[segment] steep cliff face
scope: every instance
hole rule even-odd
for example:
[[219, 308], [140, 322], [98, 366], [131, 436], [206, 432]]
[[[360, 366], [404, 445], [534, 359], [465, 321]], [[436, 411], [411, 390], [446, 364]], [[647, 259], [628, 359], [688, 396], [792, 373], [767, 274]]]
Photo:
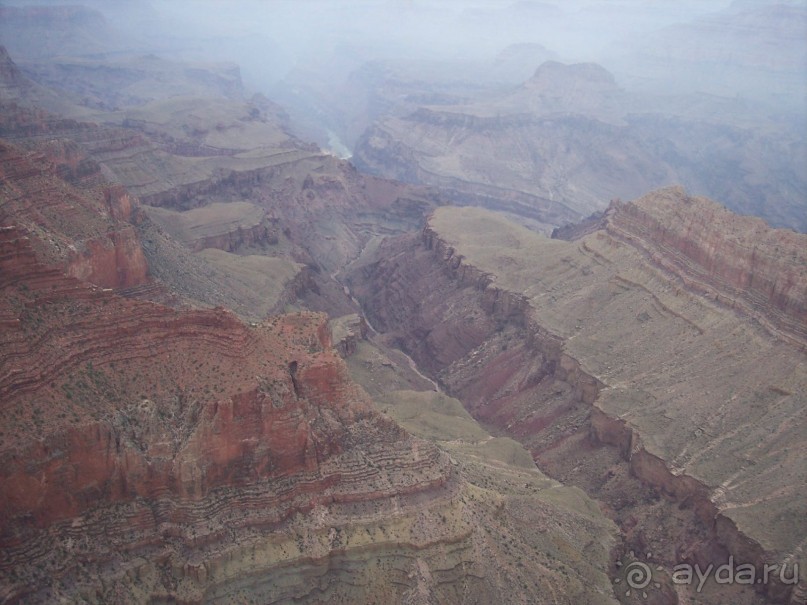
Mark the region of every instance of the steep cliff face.
[[98, 109], [115, 111], [128, 106], [140, 106], [158, 99], [175, 96], [204, 96], [212, 98], [244, 99], [244, 90], [238, 65], [231, 63], [218, 63], [193, 64], [175, 62], [150, 54], [138, 56], [108, 57], [99, 60], [94, 57], [73, 58], [69, 56], [51, 57], [44, 61], [25, 64], [26, 74], [42, 86], [64, 91], [80, 100], [82, 105]]
[[267, 218], [264, 209], [248, 202], [234, 202], [229, 204], [215, 203], [181, 213], [159, 208], [145, 208], [150, 218], [195, 252], [208, 248], [215, 248], [229, 252], [233, 252], [246, 247], [259, 247], [278, 243], [278, 227]]
[[38, 151], [26, 152], [6, 142], [0, 143], [0, 154], [3, 160], [0, 182], [4, 204], [2, 223], [24, 228], [34, 240], [33, 246], [44, 260], [64, 265], [68, 273], [106, 288], [124, 288], [145, 284], [148, 269], [138, 236], [133, 225], [133, 203], [124, 189], [106, 183], [97, 164], [90, 162], [69, 143], [51, 142], [38, 146]]
[[[349, 337], [334, 343], [324, 315], [280, 316], [246, 326], [225, 309], [178, 311], [139, 299], [157, 298], [139, 260], [149, 256], [162, 283], [188, 287], [156, 293], [188, 302], [221, 300], [251, 318], [317, 290], [320, 271], [280, 258], [240, 256], [213, 248], [194, 254], [158, 228], [121, 185], [109, 185], [109, 170], [81, 153], [89, 147], [99, 156], [130, 153], [134, 138], [24, 110], [7, 123], [25, 149], [4, 143], [0, 245], [0, 398], [4, 420], [0, 429], [0, 599], [9, 603], [83, 600], [98, 603], [266, 601], [270, 602], [490, 602], [498, 596], [526, 603], [550, 591], [568, 601], [612, 604], [606, 571], [614, 530], [588, 500], [531, 470], [507, 470], [508, 480], [493, 490], [487, 478], [503, 471], [474, 463], [471, 483], [463, 465], [432, 443], [414, 438], [375, 409], [365, 393], [351, 382], [334, 344], [347, 354], [358, 345]], [[188, 242], [233, 243], [244, 232], [268, 223], [267, 210], [284, 217], [277, 245], [318, 258], [332, 271], [360, 250], [375, 232], [394, 232], [416, 222], [430, 203], [399, 184], [360, 176], [342, 162], [293, 165], [284, 178], [206, 184], [215, 192], [238, 197], [241, 187], [253, 187], [261, 204], [206, 204], [182, 218], [223, 211], [225, 221], [196, 221], [204, 233]], [[272, 283], [268, 288], [250, 288], [250, 272]], [[54, 134], [79, 134], [78, 146]], [[235, 247], [259, 243], [244, 237]]]
[[[189, 96], [172, 97], [164, 91], [151, 102], [108, 115], [109, 122], [103, 126], [58, 118], [39, 110], [6, 104], [0, 120], [0, 132], [25, 150], [40, 150], [51, 139], [72, 140], [70, 154], [60, 153], [57, 168], [66, 179], [89, 187], [88, 178], [118, 183], [149, 209], [133, 218], [154, 277], [190, 304], [224, 305], [251, 319], [262, 318], [278, 304], [304, 296], [309, 307], [338, 315], [355, 312], [357, 308], [331, 276], [358, 255], [372, 237], [418, 226], [439, 197], [432, 191], [358, 174], [352, 166], [288, 135], [281, 110], [264, 99], [238, 100]], [[110, 282], [111, 246], [105, 245], [84, 246], [75, 257], [74, 275]], [[191, 67], [158, 61], [134, 62], [125, 73], [139, 69], [161, 79], [167, 72]], [[169, 302], [169, 295], [135, 284], [126, 271], [126, 288], [129, 294]], [[236, 268], [237, 257], [193, 253], [213, 248], [229, 253], [265, 256], [271, 260], [252, 258]], [[86, 260], [91, 256], [107, 258], [93, 273]], [[116, 250], [128, 250], [127, 234], [121, 232]], [[308, 265], [312, 270], [294, 277], [299, 265]]]
[[[296, 514], [324, 506], [337, 517], [353, 509], [387, 511], [417, 497], [444, 498], [451, 479], [450, 465], [435, 447], [415, 440], [371, 410], [366, 396], [347, 380], [343, 363], [330, 349], [330, 336], [323, 316], [307, 315], [283, 317], [250, 330], [224, 310], [180, 313], [152, 304], [126, 300], [93, 288], [38, 264], [28, 239], [11, 227], [2, 231], [3, 368], [2, 397], [4, 414], [14, 418], [2, 428], [2, 489], [4, 597], [8, 600], [42, 600], [71, 594], [102, 600], [112, 595], [98, 585], [117, 577], [124, 591], [135, 591], [133, 583], [160, 568], [172, 578], [176, 595], [190, 602], [201, 600], [205, 590], [234, 579], [227, 563], [258, 528], [276, 528]], [[154, 577], [137, 589], [154, 598], [173, 587]], [[209, 551], [223, 549], [197, 570], [186, 549]], [[36, 591], [42, 575], [59, 568], [57, 585]], [[141, 571], [126, 577], [134, 560]], [[231, 531], [242, 537], [232, 542]]]
[[606, 229], [611, 234], [646, 252], [653, 262], [674, 274], [685, 286], [751, 317], [794, 341], [799, 346], [807, 346], [807, 267], [804, 256], [804, 236], [788, 230], [773, 230], [760, 219], [738, 217], [719, 204], [704, 198], [691, 198], [680, 187], [656, 193], [630, 204], [617, 204], [610, 214]]
[[[516, 602], [531, 602], [549, 590], [562, 602], [613, 604], [604, 572], [612, 542], [612, 529], [588, 500], [533, 471], [470, 461], [467, 472], [441, 448], [410, 435], [375, 409], [365, 392], [350, 381], [345, 364], [331, 345], [331, 331], [323, 314], [282, 315], [249, 328], [224, 309], [178, 312], [155, 304], [122, 298], [39, 263], [29, 240], [18, 228], [0, 229], [0, 398], [4, 420], [0, 437], [0, 594], [6, 603], [41, 603], [62, 599], [99, 603], [180, 602], [189, 604], [253, 599], [265, 602], [489, 602], [498, 595]], [[489, 476], [503, 483], [492, 491]]]
[[[439, 186], [455, 192], [464, 204], [474, 203], [498, 210], [502, 209], [558, 227], [604, 209], [611, 199], [633, 199], [651, 190], [677, 184], [721, 200], [736, 212], [761, 216], [773, 225], [804, 230], [804, 178], [800, 167], [805, 161], [805, 146], [800, 123], [768, 123], [768, 117], [745, 117], [743, 108], [735, 104], [715, 105], [715, 100], [692, 99], [685, 110], [677, 98], [646, 98], [619, 90], [612, 76], [597, 65], [567, 65], [551, 62], [541, 66], [530, 80], [517, 90], [473, 102], [422, 106], [407, 113], [381, 117], [366, 130], [355, 146], [353, 160], [363, 171], [406, 181]], [[489, 204], [495, 199], [521, 202], [509, 209]], [[761, 183], [778, 182], [776, 192]]]
[[[351, 274], [352, 289], [367, 308], [370, 322], [408, 352], [478, 418], [525, 443], [543, 470], [598, 497], [623, 529], [627, 546], [652, 554], [670, 567], [682, 561], [725, 563], [729, 553], [760, 568], [766, 563], [793, 565], [805, 529], [792, 520], [804, 518], [802, 489], [788, 479], [804, 461], [794, 452], [803, 446], [803, 414], [798, 403], [806, 386], [800, 330], [803, 295], [804, 236], [765, 228], [757, 221], [734, 216], [714, 204], [674, 189], [655, 193], [633, 203], [613, 206], [599, 229], [571, 243], [544, 239], [485, 211], [438, 209], [420, 238], [389, 240], [377, 250], [376, 261]], [[803, 589], [772, 581], [766, 588], [769, 599], [797, 603]]]

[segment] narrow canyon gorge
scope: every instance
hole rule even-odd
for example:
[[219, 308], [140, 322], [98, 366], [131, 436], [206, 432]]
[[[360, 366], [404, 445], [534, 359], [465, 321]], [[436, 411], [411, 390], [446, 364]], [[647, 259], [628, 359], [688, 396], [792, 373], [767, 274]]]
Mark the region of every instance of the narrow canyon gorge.
[[[332, 6], [303, 24], [291, 2], [261, 8], [233, 2], [226, 32], [211, 24], [208, 4], [62, 6], [24, 0], [0, 8], [0, 604], [370, 604], [803, 605], [807, 602], [807, 259], [803, 119], [789, 97], [802, 64], [785, 54], [799, 48], [793, 28], [807, 18], [805, 7], [718, 2], [669, 9], [655, 46], [636, 32], [609, 42], [610, 67], [537, 43], [519, 42], [522, 24], [541, 24], [543, 37], [579, 21], [578, 42], [596, 30], [585, 20], [613, 9], [595, 1], [573, 10], [554, 2], [429, 8], [425, 13], [475, 32], [507, 23], [518, 35], [500, 47], [477, 36], [471, 53], [405, 55], [406, 35], [423, 6], [364, 6], [401, 26], [387, 41], [347, 26]], [[724, 60], [726, 82], [744, 70], [771, 70], [768, 93], [655, 90], [653, 70], [667, 61], [706, 74]], [[661, 46], [676, 36], [691, 42], [713, 30], [726, 32], [688, 58]], [[725, 60], [724, 47], [741, 39], [748, 47]], [[262, 50], [230, 60], [261, 40]], [[257, 23], [275, 32], [246, 34]]]

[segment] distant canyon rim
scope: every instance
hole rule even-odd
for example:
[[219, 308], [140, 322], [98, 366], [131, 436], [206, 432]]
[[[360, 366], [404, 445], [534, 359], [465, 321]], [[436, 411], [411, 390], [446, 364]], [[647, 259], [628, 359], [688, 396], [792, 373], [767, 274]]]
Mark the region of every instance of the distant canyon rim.
[[[801, 117], [792, 104], [802, 63], [797, 27], [807, 23], [807, 6], [749, 1], [710, 9], [645, 36], [626, 37], [613, 71], [590, 61], [571, 61], [540, 43], [515, 43], [483, 60], [383, 54], [374, 35], [349, 44], [334, 24], [331, 54], [304, 53], [267, 95], [247, 91], [237, 64], [208, 60], [215, 49], [236, 53], [238, 36], [204, 30], [188, 16], [187, 30], [170, 36], [154, 22], [159, 7], [0, 6], [0, 453], [0, 603], [491, 603], [804, 605], [807, 601], [807, 155]], [[552, 3], [517, 3], [507, 7], [473, 6], [458, 16], [456, 32], [512, 23], [569, 24], [567, 9]], [[678, 78], [686, 69], [727, 85], [746, 72], [771, 83], [768, 93], [723, 95], [661, 89], [648, 75], [661, 66]], [[397, 50], [417, 12], [397, 12], [402, 34], [387, 41]], [[267, 69], [284, 59], [280, 35]], [[590, 17], [580, 12], [581, 40]], [[278, 20], [295, 12], [278, 4]]]

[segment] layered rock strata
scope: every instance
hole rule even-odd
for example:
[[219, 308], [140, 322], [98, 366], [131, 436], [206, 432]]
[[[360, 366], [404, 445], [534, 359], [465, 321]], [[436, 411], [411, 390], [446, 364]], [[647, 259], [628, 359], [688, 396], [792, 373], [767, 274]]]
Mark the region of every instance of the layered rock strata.
[[[603, 227], [572, 242], [545, 239], [485, 211], [446, 208], [436, 211], [422, 237], [391, 240], [352, 279], [353, 290], [368, 309], [370, 321], [455, 394], [476, 417], [526, 443], [543, 470], [589, 490], [611, 508], [630, 545], [647, 550], [671, 566], [682, 560], [724, 562], [728, 554], [757, 566], [801, 563], [805, 537], [803, 481], [795, 480], [803, 466], [804, 417], [800, 404], [807, 386], [803, 342], [805, 287], [804, 235], [772, 230], [755, 220], [735, 217], [714, 203], [671, 188], [610, 209]], [[764, 587], [771, 600], [796, 603], [804, 594], [801, 586], [772, 581]], [[616, 447], [617, 457], [595, 451], [602, 442]], [[660, 493], [679, 505], [678, 512], [657, 499]], [[627, 461], [630, 476], [618, 459]]]
[[278, 244], [278, 228], [267, 219], [264, 209], [248, 202], [234, 202], [229, 204], [215, 203], [199, 208], [180, 213], [160, 208], [147, 208], [146, 211], [152, 219], [195, 252], [208, 248], [215, 248], [229, 252], [233, 252], [244, 247]]
[[146, 281], [148, 268], [136, 230], [132, 223], [134, 204], [125, 189], [106, 183], [97, 164], [85, 161], [86, 157], [76, 152], [69, 142], [52, 141], [28, 153], [12, 145], [0, 140], [0, 156], [3, 160], [0, 176], [0, 194], [3, 200], [1, 221], [6, 224], [14, 224], [34, 235], [35, 245], [42, 257], [51, 262], [65, 265], [69, 274], [103, 287], [124, 288], [141, 285]]
[[466, 103], [423, 105], [407, 113], [383, 116], [368, 128], [356, 143], [352, 160], [363, 171], [409, 182], [441, 186], [462, 202], [505, 211], [549, 225], [560, 226], [605, 209], [609, 199], [632, 199], [650, 190], [681, 183], [691, 190], [722, 200], [736, 212], [760, 216], [773, 225], [805, 231], [804, 182], [802, 167], [807, 157], [801, 119], [771, 120], [766, 110], [749, 113], [742, 104], [710, 98], [643, 97], [620, 90], [610, 74], [594, 64], [568, 65], [551, 62], [541, 65], [533, 77], [516, 90]]
[[[297, 515], [317, 509], [336, 519], [366, 511], [368, 521], [410, 507], [425, 498], [437, 506], [455, 492], [449, 464], [435, 447], [416, 441], [371, 410], [370, 402], [346, 377], [343, 363], [330, 350], [330, 337], [323, 317], [315, 315], [288, 316], [250, 330], [224, 310], [178, 313], [157, 305], [122, 299], [37, 264], [29, 242], [17, 229], [7, 228], [2, 231], [3, 318], [2, 397], [5, 416], [2, 440], [3, 581], [5, 602], [38, 601], [69, 596], [122, 602], [173, 597], [186, 602], [199, 602], [231, 582], [246, 582], [248, 563], [234, 561], [262, 549], [263, 565], [280, 569], [292, 562], [313, 564], [332, 549], [317, 544], [334, 544], [333, 527], [310, 531], [311, 546], [297, 545], [287, 529]], [[277, 594], [303, 590], [265, 579]], [[270, 529], [275, 537], [255, 544]], [[428, 544], [416, 538], [413, 548]]]
[[0, 229], [0, 320], [3, 326], [0, 360], [0, 398], [4, 419], [0, 441], [0, 595], [7, 604], [79, 600], [94, 603], [211, 603], [253, 599], [265, 602], [488, 602], [502, 594], [513, 602], [531, 602], [548, 591], [556, 602], [613, 604], [604, 568], [612, 543], [612, 529], [588, 499], [528, 471], [512, 474], [505, 493], [488, 485], [492, 467], [471, 474], [488, 487], [467, 483], [456, 461], [433, 444], [413, 437], [376, 410], [365, 393], [348, 379], [346, 366], [334, 349], [325, 316], [311, 313], [280, 316], [249, 328], [225, 309], [179, 312], [156, 304], [127, 299], [82, 282], [38, 261], [30, 241], [19, 228]]

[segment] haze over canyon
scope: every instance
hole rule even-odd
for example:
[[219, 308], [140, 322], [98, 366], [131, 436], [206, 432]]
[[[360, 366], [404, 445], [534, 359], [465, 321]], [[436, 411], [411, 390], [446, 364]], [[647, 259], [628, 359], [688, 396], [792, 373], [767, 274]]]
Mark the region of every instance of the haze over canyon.
[[0, 4], [0, 602], [130, 604], [279, 603], [771, 605], [807, 605], [807, 6], [803, 0], [611, 1], [186, 1], [7, 1]]

